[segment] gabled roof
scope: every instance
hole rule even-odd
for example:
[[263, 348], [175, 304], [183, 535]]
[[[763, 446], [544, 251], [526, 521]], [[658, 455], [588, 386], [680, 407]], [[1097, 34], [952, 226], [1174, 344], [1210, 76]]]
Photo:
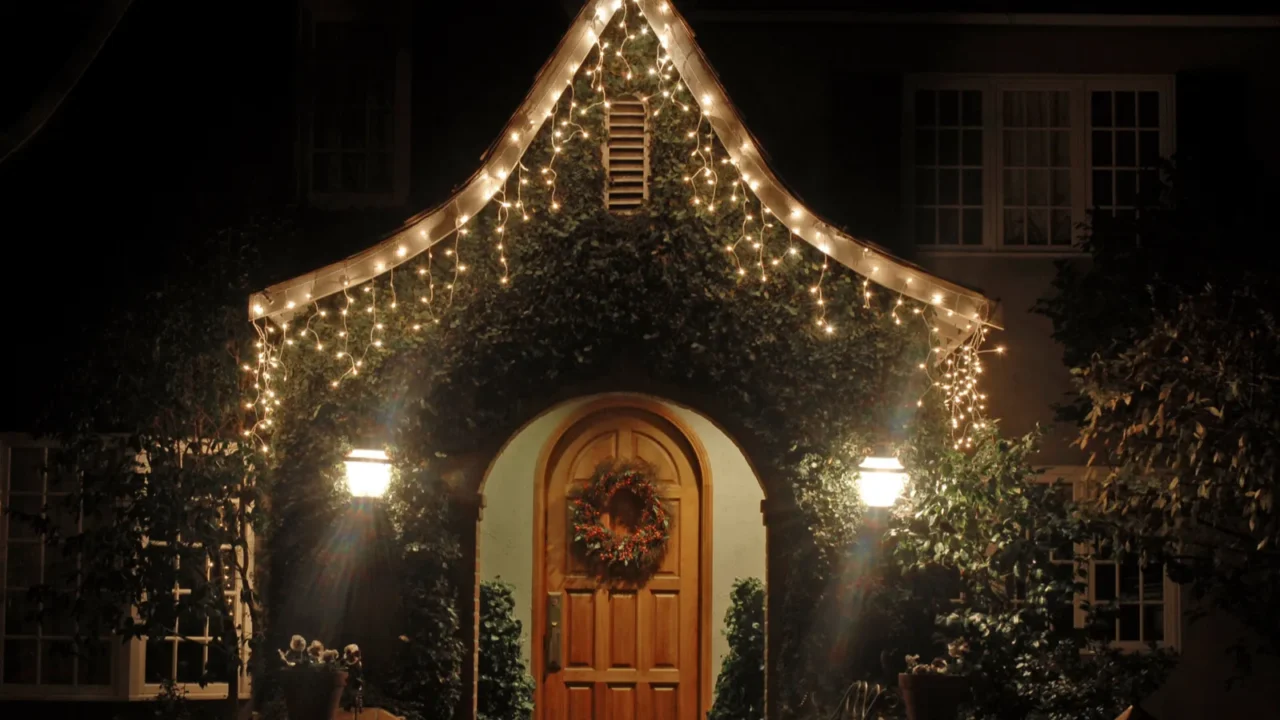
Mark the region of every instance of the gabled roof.
[[[945, 346], [955, 346], [983, 325], [992, 326], [995, 304], [978, 292], [955, 284], [897, 257], [878, 245], [852, 237], [829, 224], [801, 203], [768, 166], [760, 146], [747, 129], [695, 40], [691, 28], [667, 0], [628, 0], [634, 2], [663, 45], [679, 75], [698, 102], [715, 133], [763, 206], [798, 236], [843, 265], [883, 287], [936, 308], [939, 331]], [[346, 259], [273, 286], [250, 297], [250, 315], [253, 320], [289, 315], [297, 308], [369, 280], [409, 260], [453, 234], [492, 200], [529, 146], [615, 13], [621, 10], [623, 0], [590, 0], [580, 11], [558, 48], [537, 76], [535, 84], [482, 161], [481, 167], [445, 202], [408, 220], [402, 227], [377, 244]]]

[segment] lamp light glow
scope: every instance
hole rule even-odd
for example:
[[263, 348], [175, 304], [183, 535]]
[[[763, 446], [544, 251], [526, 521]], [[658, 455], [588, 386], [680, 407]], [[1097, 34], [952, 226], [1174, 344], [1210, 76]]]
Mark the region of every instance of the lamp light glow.
[[348, 489], [352, 496], [358, 498], [382, 498], [389, 488], [391, 473], [390, 461], [385, 451], [370, 449], [353, 449], [347, 456], [344, 462]]
[[905, 468], [896, 457], [872, 456], [865, 459], [859, 466], [858, 490], [864, 504], [870, 507], [890, 507], [902, 496], [908, 477]]

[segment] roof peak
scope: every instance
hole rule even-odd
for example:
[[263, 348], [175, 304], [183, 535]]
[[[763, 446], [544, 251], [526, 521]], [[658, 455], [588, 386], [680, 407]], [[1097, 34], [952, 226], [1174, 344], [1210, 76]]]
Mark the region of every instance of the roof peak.
[[[897, 257], [880, 246], [850, 236], [819, 217], [790, 192], [768, 165], [762, 149], [747, 129], [694, 38], [691, 29], [668, 0], [626, 0], [626, 11], [637, 9], [662, 46], [665, 53], [746, 184], [763, 206], [796, 236], [870, 281], [935, 308], [944, 342], [949, 345], [963, 341], [983, 325], [991, 325], [995, 305], [982, 294], [946, 280]], [[377, 244], [346, 259], [268, 288], [250, 298], [250, 315], [253, 320], [291, 315], [296, 309], [372, 279], [412, 259], [458, 231], [489, 204], [500, 191], [584, 63], [614, 16], [624, 9], [624, 0], [589, 0], [578, 13], [557, 48], [537, 76], [532, 89], [505, 127], [502, 135], [483, 157], [481, 167], [445, 202], [408, 220], [404, 225]]]

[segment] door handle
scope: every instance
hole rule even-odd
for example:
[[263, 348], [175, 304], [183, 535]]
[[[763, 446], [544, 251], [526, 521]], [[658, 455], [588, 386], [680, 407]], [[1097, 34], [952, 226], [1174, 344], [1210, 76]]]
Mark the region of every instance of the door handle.
[[563, 597], [560, 592], [548, 593], [547, 604], [547, 626], [545, 638], [546, 670], [548, 674], [560, 671], [563, 666], [563, 630], [562, 626], [563, 604]]

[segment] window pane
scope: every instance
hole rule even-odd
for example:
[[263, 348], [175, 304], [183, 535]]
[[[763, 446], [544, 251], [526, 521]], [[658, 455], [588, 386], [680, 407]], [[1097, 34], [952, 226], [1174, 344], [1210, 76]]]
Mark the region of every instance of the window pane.
[[1069, 131], [1055, 131], [1050, 134], [1050, 161], [1053, 167], [1068, 168], [1071, 166], [1070, 149], [1070, 135]]
[[1132, 92], [1116, 92], [1114, 97], [1115, 103], [1115, 126], [1119, 128], [1130, 128], [1136, 126], [1136, 93]]
[[982, 110], [981, 93], [977, 91], [964, 91], [962, 95], [963, 108], [962, 113], [963, 124], [967, 126], [982, 126]]
[[1033, 167], [1043, 167], [1049, 165], [1049, 154], [1047, 144], [1046, 133], [1040, 132], [1029, 132], [1026, 134], [1027, 148], [1027, 165]]
[[917, 205], [931, 205], [936, 203], [936, 176], [934, 170], [925, 168], [917, 168], [915, 171], [915, 178], [916, 190], [915, 197]]
[[68, 685], [73, 683], [73, 676], [75, 659], [70, 641], [57, 641], [41, 643], [41, 684], [59, 684]]
[[89, 642], [78, 661], [78, 675], [77, 682], [82, 685], [105, 685], [110, 683], [110, 653], [118, 646], [111, 641], [105, 640], [96, 642]]
[[1051, 204], [1057, 207], [1068, 207], [1071, 205], [1070, 178], [1070, 170], [1056, 170], [1051, 172]]
[[75, 616], [72, 612], [73, 605], [75, 598], [72, 594], [62, 594], [44, 608], [42, 623], [46, 632], [52, 635], [69, 637], [74, 635], [76, 628]]
[[179, 616], [178, 629], [178, 634], [183, 637], [205, 637], [206, 633], [206, 621], [204, 617], [200, 616], [193, 612], [188, 611], [183, 613]]
[[1139, 93], [1138, 106], [1139, 123], [1140, 127], [1155, 128], [1159, 127], [1159, 94], [1154, 91], [1144, 91]]
[[1121, 601], [1133, 602], [1139, 600], [1140, 573], [1136, 559], [1126, 559], [1120, 563], [1119, 569], [1120, 575], [1120, 585], [1119, 596]]
[[1108, 207], [1113, 205], [1113, 192], [1112, 175], [1111, 171], [1104, 170], [1100, 171], [1095, 170], [1092, 174], [1093, 192], [1093, 205], [1100, 207]]
[[[1056, 245], [1071, 245], [1073, 238], [1073, 229], [1070, 211], [1060, 210], [1054, 210], [1051, 215], [1052, 231], [1052, 243]], [[1065, 557], [1070, 557], [1069, 551]]]
[[236, 562], [237, 554], [233, 551], [229, 549], [222, 550], [223, 582], [223, 588], [227, 590], [234, 590], [236, 585]]
[[963, 216], [962, 240], [965, 245], [978, 245], [982, 244], [983, 213], [981, 209], [963, 209]]
[[224, 682], [228, 682], [230, 674], [228, 664], [223, 660], [221, 655], [210, 651], [208, 654], [206, 665], [206, 670], [208, 674], [208, 682], [220, 683]]
[[960, 107], [959, 109], [960, 95], [958, 91], [948, 90], [938, 92], [938, 111], [939, 125], [946, 126], [957, 126], [959, 122]]
[[1005, 244], [1020, 245], [1025, 243], [1025, 211], [1021, 209], [1005, 210], [1004, 217], [1003, 239]]
[[1003, 181], [1004, 203], [1007, 206], [1021, 206], [1025, 204], [1025, 170], [1006, 170], [1003, 174]]
[[938, 133], [938, 164], [953, 166], [959, 164], [960, 156], [959, 152], [960, 134], [958, 130], [940, 130]]
[[935, 137], [935, 131], [932, 129], [916, 130], [915, 153], [915, 163], [918, 165], [934, 165], [937, 161], [937, 155]]
[[1046, 170], [1026, 170], [1027, 180], [1027, 204], [1031, 206], [1045, 206], [1049, 204], [1049, 181], [1050, 173]]
[[69, 492], [75, 489], [78, 476], [74, 463], [74, 455], [66, 450], [50, 450], [48, 454], [46, 478], [47, 492]]
[[1108, 166], [1112, 165], [1112, 134], [1107, 131], [1099, 131], [1095, 130], [1092, 134], [1092, 161], [1095, 166]]
[[963, 134], [962, 164], [972, 166], [980, 166], [982, 163], [982, 131], [978, 130], [966, 130]]
[[1044, 245], [1048, 244], [1049, 231], [1048, 211], [1041, 209], [1030, 209], [1027, 214], [1028, 220], [1028, 224], [1027, 245]]
[[1143, 567], [1142, 598], [1143, 602], [1156, 601], [1162, 601], [1164, 594], [1164, 570], [1162, 564], [1149, 564]]
[[1136, 166], [1137, 162], [1136, 145], [1136, 137], [1135, 133], [1128, 131], [1116, 131], [1116, 157], [1115, 164], [1118, 166], [1126, 166], [1131, 167]]
[[1112, 127], [1112, 120], [1111, 93], [1108, 91], [1096, 91], [1091, 93], [1091, 124], [1095, 127]]
[[1022, 166], [1026, 165], [1025, 134], [1023, 131], [1010, 131], [1006, 130], [1004, 134], [1003, 159], [1006, 166]]
[[27, 588], [40, 584], [41, 580], [41, 555], [42, 545], [38, 543], [11, 543], [8, 548], [8, 556], [6, 585], [11, 591], [15, 588]]
[[1139, 624], [1140, 614], [1139, 615], [1140, 606], [1136, 605], [1124, 605], [1120, 607], [1118, 618], [1119, 631], [1118, 638], [1121, 641], [1137, 641], [1141, 640], [1140, 628]]
[[1002, 115], [1003, 123], [1005, 127], [1016, 128], [1025, 126], [1025, 113], [1023, 105], [1023, 94], [1018, 92], [1005, 92], [1001, 94], [1003, 110]]
[[954, 209], [944, 209], [938, 210], [938, 240], [939, 244], [959, 244], [960, 234], [959, 211]]
[[981, 170], [964, 170], [962, 175], [963, 181], [962, 199], [964, 205], [977, 206], [981, 206], [983, 201], [982, 194], [982, 180], [983, 174]]
[[204, 670], [204, 656], [205, 646], [201, 643], [180, 641], [178, 645], [176, 681], [181, 682], [199, 682], [202, 678]]
[[939, 171], [939, 184], [938, 189], [940, 205], [958, 205], [960, 193], [960, 174], [959, 170], [945, 169]]
[[[69, 498], [65, 496], [51, 496], [47, 508], [48, 517], [57, 536], [65, 539], [79, 534], [79, 516], [78, 507], [70, 507]], [[50, 548], [50, 554], [56, 554], [60, 552], [54, 548]]]
[[12, 448], [10, 455], [10, 492], [33, 492], [40, 493], [44, 491], [43, 481], [44, 459], [44, 452], [42, 448]]
[[9, 507], [5, 509], [13, 512], [8, 518], [9, 535], [10, 539], [34, 539], [39, 537], [30, 518], [38, 518], [42, 514], [44, 502], [41, 495], [15, 495], [10, 497]]
[[361, 189], [364, 180], [365, 158], [364, 154], [344, 153], [342, 157], [342, 189], [349, 191], [357, 191]]
[[17, 590], [9, 589], [4, 596], [5, 609], [4, 616], [4, 633], [8, 635], [34, 635], [37, 631], [36, 613], [37, 607], [34, 603], [29, 602], [26, 590]]
[[1070, 115], [1070, 93], [1067, 91], [1058, 91], [1054, 93], [1055, 116], [1052, 124], [1056, 127], [1064, 128], [1071, 126]]
[[935, 210], [931, 208], [917, 209], [915, 216], [915, 230], [916, 242], [920, 244], [936, 244], [935, 229]]
[[1102, 602], [1113, 601], [1116, 597], [1116, 570], [1114, 565], [1107, 563], [1096, 563], [1093, 569], [1094, 574], [1095, 600]]
[[926, 90], [917, 90], [915, 96], [915, 123], [920, 126], [931, 126], [935, 124], [936, 118], [936, 95], [934, 91]]
[[149, 683], [159, 683], [172, 678], [173, 671], [172, 666], [174, 655], [174, 641], [162, 640], [148, 640], [146, 648], [144, 667], [144, 682]]
[[4, 683], [9, 684], [35, 684], [37, 680], [36, 676], [37, 658], [37, 640], [26, 640], [4, 639]]
[[1120, 206], [1131, 206], [1136, 204], [1137, 198], [1137, 179], [1138, 173], [1135, 171], [1116, 171], [1115, 175], [1116, 195], [1116, 204]]
[[1026, 126], [1034, 128], [1045, 127], [1048, 123], [1048, 99], [1047, 94], [1039, 91], [1028, 91], [1021, 94], [1025, 97], [1026, 119]]
[[1156, 604], [1143, 606], [1143, 626], [1144, 640], [1150, 642], [1160, 642], [1164, 640], [1164, 609], [1162, 604]]

